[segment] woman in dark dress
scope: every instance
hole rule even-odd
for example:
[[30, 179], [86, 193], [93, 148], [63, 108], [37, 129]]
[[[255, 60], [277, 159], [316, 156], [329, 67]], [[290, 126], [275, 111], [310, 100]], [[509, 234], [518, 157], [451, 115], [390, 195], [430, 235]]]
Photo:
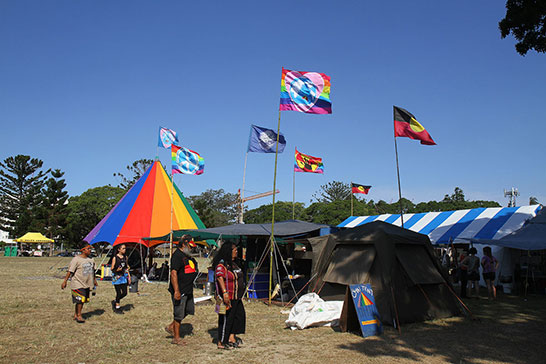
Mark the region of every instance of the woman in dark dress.
[[127, 286], [131, 283], [131, 279], [129, 271], [130, 268], [127, 262], [127, 258], [125, 254], [126, 250], [126, 246], [123, 244], [118, 247], [117, 252], [114, 256], [111, 263], [113, 277], [112, 278], [112, 282], [114, 286], [116, 292], [116, 296], [112, 303], [112, 308], [114, 312], [120, 314], [124, 314], [120, 307], [120, 300], [127, 295]]
[[213, 265], [215, 272], [216, 291], [217, 297], [218, 329], [218, 336], [217, 347], [220, 349], [229, 349], [242, 347], [243, 341], [236, 335], [245, 333], [246, 321], [246, 315], [243, 304], [241, 299], [245, 291], [244, 276], [243, 271], [235, 262], [238, 253], [236, 245], [231, 242], [225, 242], [221, 247], [213, 260]]

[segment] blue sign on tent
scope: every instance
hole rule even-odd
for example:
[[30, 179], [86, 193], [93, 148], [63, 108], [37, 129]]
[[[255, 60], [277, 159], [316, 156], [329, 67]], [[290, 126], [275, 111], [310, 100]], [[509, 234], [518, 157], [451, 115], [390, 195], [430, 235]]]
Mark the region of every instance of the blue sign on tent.
[[375, 300], [372, 289], [370, 284], [356, 284], [354, 285], [350, 285], [350, 291], [359, 322], [363, 337], [376, 335], [380, 335], [383, 330], [378, 310], [375, 304]]

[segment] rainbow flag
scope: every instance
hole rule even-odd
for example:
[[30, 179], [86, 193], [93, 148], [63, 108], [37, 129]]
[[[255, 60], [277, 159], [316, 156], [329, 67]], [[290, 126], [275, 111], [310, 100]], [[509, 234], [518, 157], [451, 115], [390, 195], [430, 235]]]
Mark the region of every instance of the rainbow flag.
[[204, 172], [204, 160], [198, 153], [183, 147], [180, 147], [173, 144], [171, 147], [172, 165], [172, 174], [179, 173], [186, 174], [199, 175]]
[[298, 152], [296, 148], [295, 153], [295, 159], [294, 172], [303, 172], [320, 173], [320, 174], [324, 173], [324, 169], [322, 161], [322, 158], [315, 157]]
[[177, 133], [173, 130], [159, 126], [159, 133], [158, 146], [161, 147], [166, 148], [170, 148], [173, 144], [177, 145], [179, 141], [178, 138]]
[[309, 72], [302, 72], [289, 70], [282, 68], [281, 86], [280, 111], [290, 110], [307, 113], [318, 114], [332, 114], [330, 95], [330, 77], [323, 73]]

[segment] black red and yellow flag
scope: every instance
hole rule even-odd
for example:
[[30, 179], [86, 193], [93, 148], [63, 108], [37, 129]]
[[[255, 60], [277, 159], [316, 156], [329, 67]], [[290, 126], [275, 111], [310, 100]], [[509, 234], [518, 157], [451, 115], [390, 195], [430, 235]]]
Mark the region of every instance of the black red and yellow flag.
[[428, 145], [437, 145], [433, 140], [429, 134], [425, 129], [416, 119], [411, 113], [404, 109], [399, 107], [393, 106], [394, 110], [394, 123], [395, 137], [407, 137], [416, 140], [420, 140], [421, 144]]
[[353, 183], [351, 183], [351, 187], [352, 193], [357, 193], [368, 194], [369, 190], [370, 190], [371, 186], [364, 185]]
[[324, 173], [324, 168], [322, 158], [315, 157], [301, 153], [295, 149], [295, 159], [294, 172], [303, 172], [320, 173], [320, 174]]

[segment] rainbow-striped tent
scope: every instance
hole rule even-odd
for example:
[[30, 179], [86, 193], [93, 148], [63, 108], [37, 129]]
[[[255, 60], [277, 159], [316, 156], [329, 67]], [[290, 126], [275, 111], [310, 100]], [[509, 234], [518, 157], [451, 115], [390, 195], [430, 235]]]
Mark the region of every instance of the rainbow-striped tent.
[[[143, 238], [168, 234], [171, 230], [171, 197], [172, 183], [164, 168], [159, 161], [155, 161], [134, 185], [113, 208], [92, 230], [83, 240], [91, 244], [106, 242], [114, 246], [123, 243], [140, 243], [146, 246], [151, 246], [157, 244], [157, 242], [143, 240]], [[206, 228], [202, 222], [176, 185], [174, 184], [172, 226], [172, 230], [187, 229], [195, 229]]]

